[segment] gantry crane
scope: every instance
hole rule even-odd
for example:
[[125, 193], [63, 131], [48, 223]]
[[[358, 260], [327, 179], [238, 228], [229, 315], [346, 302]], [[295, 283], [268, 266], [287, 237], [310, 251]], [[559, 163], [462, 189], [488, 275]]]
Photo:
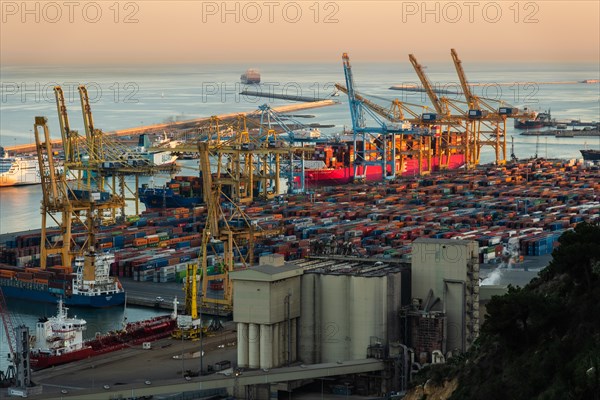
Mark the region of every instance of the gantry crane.
[[[224, 311], [230, 311], [232, 306], [232, 285], [229, 279], [229, 273], [234, 270], [234, 254], [242, 256], [241, 247], [244, 243], [248, 250], [246, 258], [240, 257], [244, 268], [253, 262], [254, 254], [254, 242], [257, 237], [269, 235], [279, 234], [281, 230], [263, 230], [253, 225], [249, 219], [242, 211], [223, 191], [223, 186], [219, 174], [220, 168], [215, 174], [211, 173], [211, 157], [217, 145], [204, 141], [197, 144], [202, 175], [203, 197], [207, 210], [206, 220], [202, 233], [201, 251], [197, 262], [188, 264], [186, 282], [184, 286], [186, 305], [184, 314], [180, 316], [178, 327], [173, 334], [173, 338], [192, 339], [198, 339], [204, 330], [201, 321], [198, 317], [196, 275], [200, 267], [202, 271], [202, 307], [208, 309], [219, 307]], [[224, 250], [221, 264], [222, 268], [219, 274], [209, 276], [207, 263], [209, 247], [215, 242], [222, 243]], [[216, 298], [207, 296], [211, 281], [222, 281], [223, 293], [223, 298]], [[221, 203], [225, 202], [230, 205], [229, 210], [225, 210]]]
[[0, 287], [0, 316], [5, 335], [5, 339], [8, 344], [8, 348], [9, 352], [8, 355], [11, 361], [6, 371], [0, 370], [0, 383], [1, 387], [5, 387], [16, 382], [16, 374], [15, 362], [16, 356], [15, 351], [16, 347], [15, 328], [2, 291]]
[[[314, 153], [315, 149], [311, 144], [325, 141], [318, 139], [301, 140], [296, 137], [294, 131], [300, 129], [308, 129], [308, 127], [288, 115], [284, 118], [267, 104], [262, 104], [258, 110], [260, 123], [257, 136], [260, 140], [261, 146], [271, 149], [267, 152], [275, 152], [269, 157], [267, 153], [263, 155], [262, 165], [265, 170], [263, 176], [268, 176], [266, 168], [273, 165], [272, 160], [274, 155], [275, 161], [275, 177], [280, 175], [279, 161], [282, 156], [287, 155], [289, 163], [288, 174], [288, 192], [294, 192], [295, 170], [295, 157], [300, 157], [300, 188], [300, 192], [306, 192], [305, 181], [305, 153]], [[275, 193], [280, 193], [279, 178], [275, 182]], [[281, 132], [278, 132], [277, 126]], [[289, 126], [292, 125], [293, 129]]]
[[30, 354], [29, 346], [30, 342], [29, 328], [23, 324], [15, 327], [11, 316], [6, 304], [2, 290], [0, 287], [0, 318], [1, 318], [9, 351], [8, 355], [10, 364], [7, 368], [6, 372], [0, 370], [0, 387], [11, 387], [8, 395], [25, 397], [41, 393], [41, 387], [35, 387], [32, 383], [31, 379]]
[[[463, 110], [452, 101], [445, 97], [438, 97], [433, 86], [425, 73], [424, 69], [413, 54], [409, 54], [409, 59], [437, 113], [427, 113], [422, 116], [423, 121], [437, 123], [441, 126], [441, 143], [446, 147], [450, 147], [454, 148], [458, 147], [463, 149], [468, 168], [475, 166], [467, 161], [473, 158], [474, 144], [468, 140], [475, 135], [469, 130], [471, 126], [468, 122], [468, 113]], [[457, 114], [451, 114], [453, 109]]]
[[501, 101], [491, 100], [499, 103], [500, 107], [493, 107], [486, 100], [490, 101], [490, 99], [485, 99], [473, 94], [469, 85], [460, 59], [455, 49], [451, 49], [451, 54], [461, 85], [462, 90], [468, 105], [468, 119], [469, 129], [466, 131], [470, 134], [467, 140], [471, 150], [467, 159], [467, 165], [471, 167], [479, 163], [481, 150], [482, 146], [490, 146], [494, 149], [495, 155], [495, 161], [497, 165], [502, 165], [506, 163], [507, 150], [506, 123], [507, 118], [528, 118], [532, 116], [528, 113], [520, 113], [518, 109], [511, 106], [503, 105]]
[[[223, 190], [223, 185], [218, 174], [213, 175], [203, 173], [203, 185], [204, 199], [207, 209], [207, 218], [202, 237], [201, 260], [199, 260], [202, 270], [202, 280], [203, 306], [208, 308], [215, 305], [222, 306], [226, 309], [230, 309], [232, 305], [232, 286], [229, 280], [228, 273], [234, 270], [234, 255], [239, 257], [243, 268], [253, 264], [254, 258], [254, 243], [256, 238], [282, 233], [279, 229], [261, 229], [259, 225], [255, 225], [236, 203]], [[222, 270], [220, 274], [208, 276], [207, 259], [209, 245], [215, 241], [223, 243], [224, 250], [222, 262]], [[203, 171], [210, 170], [210, 146], [206, 141], [199, 144], [200, 164]], [[224, 294], [223, 299], [212, 298], [207, 295], [210, 281], [222, 280]], [[245, 244], [247, 248], [246, 256], [242, 255], [241, 248]], [[224, 203], [228, 204], [228, 208], [223, 207]]]
[[[382, 117], [389, 120], [387, 122], [381, 119], [382, 110], [365, 103], [365, 99], [356, 93], [353, 74], [348, 54], [344, 52], [342, 56], [346, 84], [345, 91], [348, 97], [352, 122], [354, 154], [354, 180], [365, 180], [367, 175], [369, 166], [376, 166], [381, 167], [382, 179], [394, 178], [398, 172], [402, 171], [404, 159], [403, 155], [398, 153], [404, 151], [402, 143], [409, 139], [417, 138], [421, 143], [430, 142], [430, 131], [414, 126], [405, 120], [390, 119], [386, 114]], [[376, 126], [366, 127], [366, 115], [368, 115], [375, 121]], [[423, 166], [423, 151], [419, 151], [419, 169]], [[395, 110], [399, 115], [400, 107]], [[428, 153], [429, 161], [432, 153]], [[396, 162], [399, 155], [400, 163]], [[400, 106], [398, 101], [395, 106]], [[431, 165], [431, 160], [426, 164]], [[401, 147], [397, 149], [399, 143]]]
[[[101, 187], [98, 187], [93, 178], [89, 179], [90, 184], [85, 185], [81, 182], [76, 183], [77, 190], [70, 188], [67, 183], [65, 170], [61, 170], [55, 163], [47, 121], [46, 117], [35, 117], [34, 129], [37, 154], [41, 179], [42, 195], [42, 229], [41, 234], [40, 265], [42, 269], [46, 269], [47, 256], [53, 254], [60, 254], [62, 259], [62, 265], [71, 266], [74, 255], [83, 255], [86, 251], [94, 249], [96, 226], [101, 216], [105, 211], [109, 211], [123, 207], [124, 200], [120, 197], [103, 192]], [[86, 240], [81, 244], [76, 244], [72, 234], [72, 223], [79, 223], [85, 227]], [[55, 242], [48, 240], [47, 233], [49, 222], [48, 217], [54, 222], [51, 226], [58, 225], [62, 240]], [[61, 217], [56, 217], [59, 212]]]
[[[298, 151], [310, 152], [315, 150], [311, 147], [301, 148], [286, 146], [280, 146], [283, 141], [278, 139], [277, 132], [270, 125], [270, 119], [274, 114], [269, 106], [263, 105], [256, 112], [238, 115], [233, 123], [226, 123], [214, 115], [209, 122], [193, 140], [189, 140], [189, 133], [185, 133], [185, 137], [177, 137], [184, 143], [172, 148], [174, 152], [189, 153], [199, 153], [198, 144], [206, 142], [209, 146], [208, 150], [213, 161], [215, 172], [222, 187], [222, 191], [228, 195], [234, 203], [243, 204], [253, 202], [255, 197], [266, 199], [272, 198], [281, 192], [280, 181], [282, 157]], [[249, 121], [259, 121], [251, 135], [248, 125]], [[154, 147], [150, 149], [158, 151], [159, 147]]]
[[[77, 131], [72, 130], [70, 126], [64, 94], [60, 85], [54, 88], [65, 157], [65, 169], [74, 173], [79, 185], [91, 186], [93, 180], [95, 186], [104, 189], [107, 185], [112, 194], [120, 197], [127, 201], [134, 201], [136, 214], [140, 213], [138, 197], [139, 176], [159, 174], [173, 174], [179, 170], [175, 164], [163, 165], [155, 165], [117, 142], [95, 127], [88, 92], [84, 85], [78, 87], [85, 130], [85, 137], [81, 137]], [[126, 186], [125, 176], [134, 176], [135, 180], [133, 189]], [[114, 222], [116, 210], [111, 210], [111, 216], [104, 222], [108, 223]], [[125, 202], [121, 210], [121, 215], [125, 217]]]
[[[452, 132], [448, 135], [448, 131], [435, 133], [440, 122], [424, 121], [422, 115], [429, 115], [423, 111], [427, 111], [428, 106], [404, 102], [394, 99], [388, 108], [382, 106], [355, 92], [355, 97], [371, 110], [389, 121], [395, 123], [408, 122], [433, 134], [416, 136], [405, 134], [398, 134], [396, 142], [397, 171], [403, 171], [408, 158], [417, 158], [419, 163], [419, 175], [427, 174], [433, 171], [432, 158], [437, 157], [439, 169], [447, 168], [451, 155], [461, 148], [461, 138]], [[335, 87], [340, 91], [347, 94], [347, 89], [342, 85], [336, 83]], [[411, 107], [421, 108], [421, 113], [414, 111]], [[406, 118], [406, 114], [410, 115], [410, 118]]]

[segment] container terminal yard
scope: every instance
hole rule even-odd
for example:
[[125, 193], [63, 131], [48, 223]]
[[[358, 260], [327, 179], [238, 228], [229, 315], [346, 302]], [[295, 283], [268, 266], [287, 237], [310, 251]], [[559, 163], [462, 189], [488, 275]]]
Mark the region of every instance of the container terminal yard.
[[[123, 398], [200, 398], [214, 396], [269, 399], [315, 395], [389, 397], [405, 392], [414, 373], [427, 364], [439, 363], [468, 350], [477, 338], [490, 296], [507, 291], [493, 276], [543, 267], [562, 233], [583, 222], [596, 222], [600, 216], [600, 167], [575, 160], [508, 159], [506, 143], [506, 120], [533, 117], [506, 104], [496, 108], [471, 93], [456, 51], [451, 52], [469, 108], [458, 114], [447, 98], [439, 98], [413, 54], [409, 58], [436, 112], [417, 115], [401, 104], [394, 116], [356, 92], [348, 54], [342, 56], [346, 86], [337, 85], [348, 97], [353, 127], [349, 140], [326, 138], [283, 113], [334, 104], [327, 100], [274, 110], [266, 105], [253, 112], [183, 122], [181, 126], [153, 126], [124, 130], [123, 136], [173, 128], [173, 153], [195, 155], [201, 168], [196, 176], [177, 176], [160, 189], [141, 186], [137, 178], [166, 172], [178, 174], [174, 165], [155, 165], [95, 127], [85, 87], [79, 86], [86, 136], [71, 129], [60, 87], [55, 88], [62, 141], [51, 141], [46, 117], [35, 117], [34, 129], [43, 196], [41, 232], [5, 234], [0, 245], [0, 308], [15, 367], [1, 375], [9, 394], [40, 398], [108, 399]], [[53, 302], [64, 298], [65, 304], [103, 307], [122, 304], [127, 291], [133, 304], [170, 309], [178, 292], [181, 296], [171, 339], [121, 346], [119, 350], [32, 373], [29, 365], [41, 349], [31, 349], [26, 326], [15, 329], [4, 297]], [[483, 147], [495, 152], [495, 164], [480, 165], [479, 158]], [[62, 170], [54, 165], [56, 145], [63, 149]], [[125, 202], [135, 202], [136, 213], [126, 216]], [[135, 187], [129, 188], [124, 177], [135, 177]], [[147, 209], [138, 213], [138, 202], [143, 201]], [[68, 179], [65, 169], [77, 177]]]
[[[238, 357], [226, 356], [238, 366], [257, 370], [260, 380], [248, 380], [248, 390], [262, 391], [266, 382], [281, 390], [292, 390], [298, 383], [282, 385], [276, 373], [278, 366], [297, 365], [334, 363], [327, 371], [340, 365], [335, 361], [363, 358], [369, 350], [374, 358], [383, 357], [369, 338], [377, 337], [389, 345], [401, 338], [401, 324], [420, 327], [417, 322], [405, 323], [424, 314], [451, 319], [450, 312], [401, 310], [413, 298], [430, 299], [427, 292], [415, 293], [415, 251], [420, 262], [444, 253], [434, 246], [455, 246], [472, 243], [471, 259], [461, 259], [461, 251], [447, 255], [466, 268], [460, 279], [476, 279], [478, 303], [483, 302], [486, 290], [499, 290], [493, 286], [479, 286], [478, 265], [497, 263], [512, 269], [519, 265], [522, 256], [540, 256], [551, 252], [560, 233], [580, 222], [597, 220], [600, 209], [597, 194], [600, 189], [600, 169], [562, 161], [532, 160], [503, 167], [489, 166], [475, 170], [441, 174], [390, 182], [324, 188], [311, 194], [290, 195], [270, 201], [255, 201], [244, 208], [249, 218], [270, 229], [279, 228], [282, 234], [256, 242], [254, 264], [264, 264], [255, 268], [234, 270], [230, 275], [234, 281], [245, 281], [239, 288], [289, 280], [292, 288], [291, 310], [286, 311], [287, 290], [272, 293], [275, 315], [263, 315], [258, 297], [251, 302], [244, 301], [244, 292], [233, 291], [233, 313], [237, 334], [230, 329], [207, 338], [207, 342], [222, 340], [229, 347], [236, 343]], [[197, 237], [182, 247], [175, 238], [195, 235], [206, 215], [204, 207], [191, 210], [176, 209], [142, 213], [140, 218], [98, 233], [98, 243], [109, 243], [116, 253], [112, 270], [123, 282], [145, 280], [154, 293], [162, 293], [163, 278], [173, 269], [175, 279], [182, 280], [178, 265], [185, 255], [196, 260], [200, 249]], [[216, 377], [195, 377], [176, 389], [157, 388], [163, 379], [177, 379], [178, 363], [172, 361], [174, 372], [170, 375], [164, 370], [168, 364], [157, 364], [155, 373], [147, 372], [153, 389], [133, 378], [126, 382], [128, 393], [161, 393], [217, 387], [239, 390], [245, 384], [234, 376], [220, 375], [219, 384], [211, 383]], [[44, 385], [44, 399], [60, 387], [70, 392], [61, 396], [80, 398], [93, 387], [89, 385], [76, 385], [69, 376], [72, 369], [89, 368], [90, 360], [84, 366], [68, 365], [50, 373], [52, 383], [44, 384], [48, 372], [33, 373], [33, 380]], [[3, 262], [27, 265], [34, 257], [20, 254], [36, 253], [39, 234], [19, 236], [2, 246]], [[394, 288], [398, 299], [367, 298], [359, 300], [354, 311], [341, 311], [353, 304], [349, 299], [326, 299], [322, 288], [352, 296], [353, 290], [375, 285], [364, 293], [377, 297]], [[267, 357], [252, 352], [253, 342], [240, 347], [240, 341], [263, 331], [263, 325], [271, 325], [268, 342], [277, 346]], [[96, 382], [97, 392], [89, 397], [115, 395], [123, 378], [110, 377], [110, 372], [93, 372], [107, 389]], [[145, 358], [137, 355], [144, 350], [139, 346], [122, 355], [106, 355], [108, 361], [91, 361], [98, 369], [117, 361], [144, 365]], [[166, 341], [156, 345], [145, 354], [168, 359], [180, 351], [178, 343]], [[315, 350], [315, 328], [333, 336], [334, 341], [321, 343], [322, 351]], [[416, 355], [425, 363], [431, 361], [433, 347], [424, 346]], [[135, 238], [158, 238], [157, 248], [149, 248], [147, 243], [134, 245]], [[338, 313], [354, 315], [363, 322], [339, 321], [334, 317]], [[446, 348], [459, 348], [470, 339], [466, 325], [461, 340]], [[358, 374], [352, 384], [357, 392], [368, 393]], [[287, 326], [291, 326], [293, 351], [286, 350]], [[151, 267], [132, 261], [151, 257], [156, 260]], [[186, 353], [198, 348], [198, 342], [186, 342]], [[226, 350], [217, 346], [215, 357], [225, 358]], [[352, 346], [337, 339], [347, 335], [353, 338]], [[409, 290], [411, 258], [413, 287]], [[344, 277], [353, 277], [358, 283], [345, 282]], [[174, 220], [182, 224], [181, 229], [171, 226]], [[237, 303], [245, 309], [236, 314]], [[368, 324], [364, 318], [375, 312]], [[207, 294], [219, 296], [219, 289]], [[244, 370], [243, 377], [255, 376]], [[195, 359], [193, 366], [198, 369], [199, 361]], [[478, 269], [468, 274], [469, 267]], [[332, 380], [330, 391], [336, 390]], [[320, 312], [320, 321], [313, 320]], [[437, 288], [436, 282], [426, 284]]]

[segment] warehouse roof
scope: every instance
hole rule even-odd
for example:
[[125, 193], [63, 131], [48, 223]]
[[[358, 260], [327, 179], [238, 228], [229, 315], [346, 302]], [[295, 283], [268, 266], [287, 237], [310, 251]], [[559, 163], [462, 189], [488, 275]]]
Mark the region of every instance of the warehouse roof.
[[282, 266], [261, 265], [244, 270], [236, 271], [230, 273], [230, 278], [234, 280], [266, 281], [270, 282], [289, 278], [291, 277], [303, 275], [303, 268], [298, 265], [290, 263], [286, 263]]

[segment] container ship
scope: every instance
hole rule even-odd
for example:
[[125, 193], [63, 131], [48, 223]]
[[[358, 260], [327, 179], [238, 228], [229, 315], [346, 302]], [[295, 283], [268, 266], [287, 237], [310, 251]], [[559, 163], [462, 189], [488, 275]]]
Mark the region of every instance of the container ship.
[[188, 208], [203, 204], [202, 189], [202, 182], [200, 177], [186, 176], [177, 176], [172, 179], [163, 187], [155, 188], [144, 184], [138, 190], [138, 195], [139, 199], [145, 206], [147, 210], [170, 208], [179, 208], [183, 207]]
[[83, 341], [83, 333], [87, 327], [87, 322], [83, 319], [68, 317], [67, 308], [63, 306], [63, 301], [59, 298], [57, 315], [49, 318], [40, 318], [36, 325], [35, 345], [30, 355], [30, 362], [32, 369], [39, 370], [112, 352], [131, 346], [153, 341], [169, 336], [176, 326], [176, 311], [171, 315], [161, 316], [142, 321], [124, 324], [123, 329], [102, 335], [98, 334], [92, 339]]
[[64, 299], [65, 304], [72, 306], [102, 308], [125, 304], [125, 293], [118, 279], [109, 276], [110, 266], [115, 260], [114, 254], [108, 253], [97, 254], [90, 253], [85, 256], [75, 258], [73, 274], [73, 268], [65, 266], [57, 266], [49, 267], [44, 270], [37, 268], [28, 268], [0, 265], [0, 285], [6, 297], [31, 301], [55, 303], [60, 297]]
[[[305, 163], [304, 177], [305, 185], [310, 187], [346, 184], [353, 181], [356, 173], [367, 181], [381, 181], [384, 176], [382, 165], [363, 165], [353, 162], [355, 155], [353, 147], [354, 144], [349, 135], [345, 135], [346, 138], [334, 143], [318, 144], [315, 148], [313, 159]], [[453, 170], [462, 167], [465, 163], [465, 156], [460, 147], [461, 138], [457, 135], [452, 135], [450, 141], [451, 151], [441, 156], [439, 147], [433, 141], [431, 151], [432, 156], [430, 160], [425, 157], [419, 161], [418, 150], [419, 140], [407, 140], [402, 144], [398, 144], [396, 159], [396, 176], [412, 176], [419, 175], [420, 170], [425, 171], [435, 171], [443, 169]], [[366, 147], [367, 151], [377, 144], [357, 142], [357, 147]], [[296, 174], [294, 181], [296, 185], [300, 182], [299, 169], [296, 164], [294, 167]], [[385, 176], [391, 175], [391, 166], [389, 164]]]
[[41, 181], [39, 170], [39, 164], [36, 157], [9, 157], [2, 147], [0, 147], [0, 187], [16, 186], [23, 185], [39, 184]]

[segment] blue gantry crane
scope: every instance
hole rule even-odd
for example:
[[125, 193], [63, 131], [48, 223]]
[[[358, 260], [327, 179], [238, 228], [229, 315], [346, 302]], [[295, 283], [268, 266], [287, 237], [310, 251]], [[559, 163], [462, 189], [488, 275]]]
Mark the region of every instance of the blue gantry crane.
[[[343, 53], [342, 57], [349, 105], [352, 122], [354, 154], [354, 181], [366, 180], [369, 166], [380, 166], [382, 173], [382, 179], [392, 179], [396, 177], [396, 135], [411, 135], [418, 137], [430, 134], [428, 129], [416, 128], [408, 122], [398, 123], [387, 121], [364, 103], [361, 97], [356, 95], [353, 75], [348, 53]], [[367, 127], [367, 116], [375, 122]]]

